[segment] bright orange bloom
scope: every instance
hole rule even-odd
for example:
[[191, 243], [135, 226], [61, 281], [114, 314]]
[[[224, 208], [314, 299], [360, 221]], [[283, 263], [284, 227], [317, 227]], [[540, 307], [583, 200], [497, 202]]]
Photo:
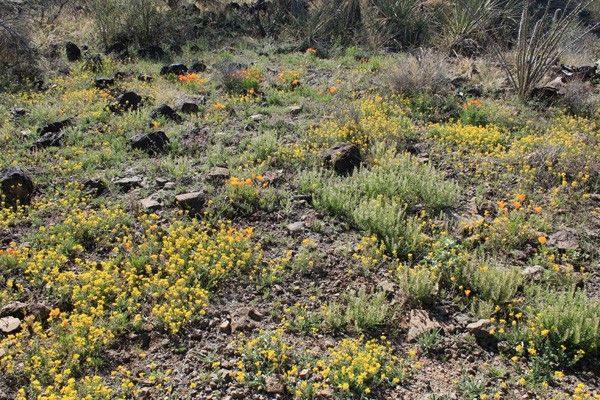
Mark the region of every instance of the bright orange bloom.
[[336, 88], [332, 86], [329, 90], [331, 93], [335, 93], [337, 90]]
[[109, 96], [109, 94], [107, 93], [102, 93], [101, 96], [103, 98], [105, 98]]
[[541, 244], [545, 244], [547, 242], [547, 238], [543, 236], [540, 236], [538, 239]]
[[505, 208], [504, 207], [507, 203], [506, 201], [498, 201], [498, 207], [501, 209]]
[[539, 213], [541, 211], [542, 207], [535, 207], [533, 208], [536, 213]]
[[512, 201], [512, 202], [517, 210], [521, 207], [521, 203], [516, 201]]
[[524, 201], [526, 196], [523, 194], [521, 194], [516, 197], [522, 202]]

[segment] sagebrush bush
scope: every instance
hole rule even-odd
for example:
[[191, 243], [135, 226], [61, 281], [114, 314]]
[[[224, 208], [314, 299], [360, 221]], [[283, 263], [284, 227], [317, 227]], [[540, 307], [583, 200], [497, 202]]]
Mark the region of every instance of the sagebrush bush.
[[447, 91], [449, 87], [449, 74], [452, 70], [445, 56], [430, 50], [420, 51], [416, 49], [413, 53], [409, 53], [400, 60], [397, 66], [385, 74], [385, 80], [393, 92], [409, 95], [413, 95], [422, 92], [429, 92], [438, 93]]

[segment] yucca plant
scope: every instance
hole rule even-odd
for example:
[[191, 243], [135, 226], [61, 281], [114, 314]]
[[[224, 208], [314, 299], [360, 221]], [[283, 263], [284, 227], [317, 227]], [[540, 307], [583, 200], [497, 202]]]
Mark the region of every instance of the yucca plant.
[[402, 46], [414, 46], [424, 42], [428, 32], [433, 23], [433, 15], [428, 8], [424, 7], [422, 0], [371, 0], [372, 5], [371, 9], [375, 12], [375, 15], [369, 29], [373, 31], [385, 32], [392, 40]]
[[329, 2], [319, 2], [304, 13], [294, 14], [292, 13], [288, 14], [289, 22], [285, 27], [288, 34], [296, 39], [303, 41], [305, 46], [312, 47], [318, 44], [320, 40], [328, 37], [330, 32], [332, 22], [334, 19], [335, 9]]
[[477, 21], [477, 25], [490, 41], [492, 50], [502, 66], [510, 83], [520, 98], [529, 98], [536, 87], [569, 47], [580, 40], [600, 24], [595, 24], [573, 39], [565, 41], [566, 34], [578, 23], [578, 16], [596, 0], [577, 2], [570, 0], [564, 5], [564, 11], [558, 10], [551, 16], [549, 1], [544, 9], [542, 16], [535, 21], [530, 10], [531, 0], [524, 0], [519, 26], [515, 52], [516, 56], [514, 68], [511, 67], [497, 41], [493, 40], [485, 28], [484, 21], [480, 18], [476, 18], [476, 10], [468, 5], [468, 0], [456, 0], [465, 7], [471, 16]]
[[480, 27], [488, 33], [491, 29], [495, 22], [504, 19], [503, 23], [507, 24], [511, 15], [518, 4], [517, 1], [512, 0], [503, 5], [500, 0], [464, 0], [447, 2], [441, 9], [437, 18], [440, 28], [442, 40], [445, 46], [452, 48], [462, 44], [467, 40], [472, 39], [476, 40], [484, 35], [480, 31]]

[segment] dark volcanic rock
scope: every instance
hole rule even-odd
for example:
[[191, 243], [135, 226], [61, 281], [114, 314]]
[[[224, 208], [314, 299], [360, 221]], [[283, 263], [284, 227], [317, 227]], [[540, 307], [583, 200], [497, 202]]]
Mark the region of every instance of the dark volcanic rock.
[[145, 74], [141, 74], [137, 76], [138, 81], [144, 82], [148, 82], [146, 83], [152, 82], [154, 78], [150, 75]]
[[39, 129], [39, 134], [42, 136], [46, 134], [47, 133], [55, 133], [59, 132], [63, 129], [71, 125], [75, 122], [75, 118], [68, 118], [64, 120], [52, 123], [49, 124]]
[[162, 117], [169, 120], [173, 121], [177, 123], [181, 123], [183, 119], [170, 107], [166, 104], [161, 104], [155, 109], [150, 113], [149, 118], [153, 120], [159, 117]]
[[150, 59], [158, 61], [162, 59], [165, 55], [164, 51], [161, 46], [155, 45], [154, 46], [150, 46], [143, 48], [138, 51], [138, 56], [141, 58]]
[[31, 110], [24, 108], [23, 108], [16, 107], [9, 110], [9, 113], [12, 118], [15, 119], [25, 116], [31, 113]]
[[183, 54], [183, 50], [181, 46], [177, 44], [174, 44], [169, 47], [169, 51], [170, 53], [175, 55], [179, 55]]
[[92, 179], [88, 180], [83, 183], [83, 191], [85, 194], [89, 194], [93, 196], [93, 197], [97, 197], [103, 194], [108, 188], [107, 184], [103, 180], [96, 178], [98, 179]]
[[29, 315], [33, 315], [36, 320], [45, 320], [49, 318], [51, 310], [48, 306], [42, 303], [33, 303], [29, 308]]
[[188, 68], [183, 64], [170, 64], [172, 65], [167, 65], [162, 67], [160, 73], [161, 76], [164, 75], [172, 74], [177, 75], [183, 75], [187, 74], [188, 70]]
[[60, 132], [48, 132], [38, 139], [34, 141], [32, 145], [30, 146], [30, 150], [38, 150], [43, 149], [49, 147], [60, 147], [64, 138], [64, 133]]
[[207, 68], [207, 67], [203, 62], [197, 61], [195, 63], [194, 61], [189, 70], [190, 73], [198, 73], [205, 72]]
[[174, 111], [181, 112], [185, 114], [196, 114], [199, 112], [199, 108], [197, 104], [193, 103], [185, 102], [181, 102], [174, 106]]
[[134, 136], [130, 139], [131, 143], [133, 149], [140, 150], [144, 151], [150, 155], [153, 155], [161, 152], [166, 144], [169, 143], [169, 140], [165, 133], [161, 131], [156, 132], [152, 132], [147, 134], [143, 134]]
[[84, 63], [83, 69], [88, 70], [94, 72], [98, 72], [102, 70], [103, 68], [103, 62], [102, 58], [99, 54], [95, 54], [86, 60], [85, 65]]
[[109, 87], [115, 84], [115, 79], [113, 78], [106, 78], [94, 77], [93, 80], [93, 86], [100, 89], [104, 89]]
[[141, 105], [142, 101], [142, 97], [134, 92], [126, 92], [118, 98], [116, 102], [111, 104], [108, 108], [113, 112], [120, 112], [125, 111], [134, 110], [138, 109]]
[[123, 53], [127, 51], [127, 46], [122, 43], [118, 42], [111, 45], [106, 49], [105, 54], [107, 54], [107, 55], [112, 53], [119, 54]]
[[360, 149], [354, 144], [349, 144], [341, 142], [337, 142], [326, 152], [322, 156], [325, 164], [333, 166], [334, 170], [338, 173], [344, 175], [351, 174], [355, 167], [360, 167], [362, 160]]
[[17, 200], [21, 203], [28, 203], [34, 190], [34, 186], [33, 182], [25, 172], [18, 166], [0, 171], [0, 187], [3, 193], [9, 202], [13, 202]]
[[65, 46], [67, 59], [71, 62], [72, 62], [80, 60], [82, 56], [81, 51], [77, 45], [71, 42], [67, 42]]

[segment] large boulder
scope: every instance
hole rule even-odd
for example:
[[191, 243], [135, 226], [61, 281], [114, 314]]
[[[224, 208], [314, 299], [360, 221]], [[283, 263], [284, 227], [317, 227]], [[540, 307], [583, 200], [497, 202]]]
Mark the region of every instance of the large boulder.
[[66, 53], [67, 59], [71, 62], [77, 61], [81, 59], [82, 56], [80, 48], [75, 44], [71, 42], [67, 42], [65, 46]]
[[169, 143], [169, 139], [163, 131], [159, 131], [157, 132], [153, 132], [146, 134], [137, 135], [130, 138], [131, 145], [133, 149], [145, 151], [148, 155], [154, 155], [162, 151], [165, 145]]
[[0, 188], [10, 204], [18, 200], [21, 203], [28, 203], [34, 190], [34, 186], [33, 182], [29, 177], [19, 166], [16, 166], [0, 171]]
[[326, 152], [322, 156], [323, 160], [326, 165], [332, 166], [337, 173], [344, 175], [351, 174], [355, 168], [359, 168], [362, 162], [362, 156], [360, 150], [356, 144], [349, 144], [341, 142], [337, 142]]

